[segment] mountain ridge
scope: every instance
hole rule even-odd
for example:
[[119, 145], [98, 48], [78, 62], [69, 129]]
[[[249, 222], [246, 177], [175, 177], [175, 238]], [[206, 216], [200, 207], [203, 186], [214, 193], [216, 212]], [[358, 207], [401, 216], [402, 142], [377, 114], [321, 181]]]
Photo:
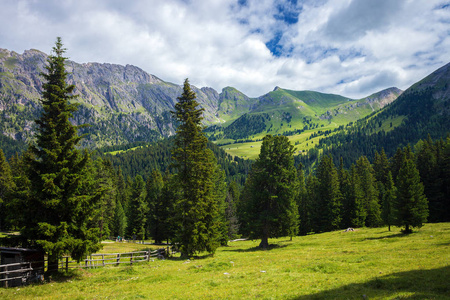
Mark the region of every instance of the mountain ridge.
[[[182, 91], [181, 85], [170, 83], [135, 66], [90, 62], [81, 64], [67, 59], [68, 83], [75, 85], [75, 94], [79, 95], [76, 101], [80, 103], [79, 110], [75, 113], [72, 121], [76, 124], [90, 124], [90, 128], [82, 129], [80, 133], [87, 133], [88, 137], [83, 140], [83, 146], [93, 148], [100, 146], [123, 144], [139, 141], [151, 141], [174, 134], [176, 125], [173, 121], [170, 113]], [[35, 49], [25, 50], [23, 54], [0, 48], [0, 114], [2, 118], [0, 124], [0, 133], [18, 141], [29, 142], [33, 139], [34, 124], [33, 120], [38, 118], [41, 107], [39, 101], [42, 88], [42, 78], [39, 74], [45, 70], [47, 54]], [[230, 123], [246, 113], [263, 112], [270, 108], [274, 99], [271, 94], [284, 93], [284, 89], [277, 87], [271, 92], [256, 98], [251, 98], [232, 87], [224, 87], [220, 93], [209, 87], [199, 88], [192, 86], [200, 105], [205, 109], [204, 118], [205, 125]], [[315, 91], [316, 95], [327, 95]]]

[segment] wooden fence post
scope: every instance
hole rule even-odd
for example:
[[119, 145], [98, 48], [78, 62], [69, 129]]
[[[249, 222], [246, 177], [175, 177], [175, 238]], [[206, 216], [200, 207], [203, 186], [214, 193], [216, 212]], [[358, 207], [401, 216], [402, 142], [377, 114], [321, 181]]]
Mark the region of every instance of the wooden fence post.
[[[8, 269], [8, 266], [4, 266], [5, 271], [6, 271], [5, 275], [5, 279], [8, 279], [9, 275], [8, 277], [8, 271], [7, 273]], [[6, 280], [5, 283], [5, 288], [8, 288], [8, 280]]]
[[105, 265], [105, 263], [104, 254], [102, 254], [102, 261], [104, 267]]
[[68, 272], [69, 258], [67, 255], [66, 260], [66, 272]]
[[133, 253], [131, 253], [130, 260], [130, 265], [132, 265], [133, 261]]
[[118, 253], [117, 256], [117, 266], [120, 262], [120, 253]]
[[85, 265], [86, 269], [88, 266], [88, 256], [86, 256]]

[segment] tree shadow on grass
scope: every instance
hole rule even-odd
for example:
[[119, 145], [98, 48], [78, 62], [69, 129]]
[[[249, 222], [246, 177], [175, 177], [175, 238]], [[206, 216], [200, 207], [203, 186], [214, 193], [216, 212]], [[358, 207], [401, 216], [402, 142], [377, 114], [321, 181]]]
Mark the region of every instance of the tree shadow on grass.
[[268, 248], [262, 248], [258, 246], [250, 248], [244, 249], [225, 249], [221, 251], [240, 252], [248, 252], [265, 251], [269, 251], [271, 250], [284, 248], [290, 246], [288, 245], [271, 244], [270, 243]]
[[394, 238], [400, 238], [412, 236], [410, 235], [414, 233], [407, 234], [401, 233], [395, 233], [393, 234], [388, 236], [374, 237], [365, 238], [362, 240], [380, 240]]
[[450, 266], [428, 270], [418, 270], [396, 273], [376, 278], [364, 283], [359, 283], [351, 284], [335, 289], [328, 290], [313, 294], [290, 298], [299, 300], [308, 299], [369, 299], [376, 298], [415, 299], [450, 299], [450, 284], [448, 280], [450, 277]]

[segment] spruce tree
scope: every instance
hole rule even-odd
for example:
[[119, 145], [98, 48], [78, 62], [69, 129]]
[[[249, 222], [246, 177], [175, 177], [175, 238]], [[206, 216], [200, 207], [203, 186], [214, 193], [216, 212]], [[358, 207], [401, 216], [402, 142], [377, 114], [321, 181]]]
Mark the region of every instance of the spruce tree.
[[172, 151], [173, 167], [178, 171], [176, 178], [180, 191], [180, 196], [176, 204], [177, 224], [176, 241], [179, 245], [183, 256], [188, 257], [202, 251], [214, 253], [219, 244], [220, 236], [218, 222], [219, 207], [214, 194], [214, 175], [216, 162], [212, 151], [207, 148], [207, 139], [203, 132], [202, 119], [204, 109], [200, 108], [195, 95], [186, 79], [183, 88], [183, 92], [175, 106], [174, 117], [179, 125], [176, 132], [174, 147]]
[[14, 184], [9, 164], [7, 161], [1, 148], [0, 150], [0, 231], [4, 230], [9, 229], [9, 224], [7, 224], [8, 216], [8, 209], [11, 205], [12, 199], [11, 200], [12, 195], [11, 194], [14, 188]]
[[237, 238], [239, 230], [239, 222], [237, 214], [237, 210], [236, 205], [239, 201], [239, 189], [237, 183], [233, 180], [228, 186], [226, 200], [225, 198], [226, 205], [226, 209], [225, 211], [227, 223], [228, 228], [227, 231], [228, 240], [232, 240]]
[[[305, 228], [300, 228], [304, 234], [312, 232], [319, 232], [319, 223], [320, 209], [319, 204], [318, 191], [319, 183], [316, 176], [310, 172], [306, 180], [306, 196], [302, 205], [302, 210], [307, 210], [307, 213], [303, 212], [302, 215], [303, 217], [306, 213], [309, 217], [309, 222], [303, 221], [305, 225]], [[309, 224], [309, 227], [306, 225]]]
[[311, 231], [311, 205], [308, 196], [306, 187], [304, 171], [301, 164], [298, 168], [298, 189], [297, 202], [299, 218], [299, 234], [305, 235]]
[[122, 237], [124, 237], [126, 231], [127, 225], [127, 221], [125, 213], [122, 205], [120, 201], [116, 201], [116, 205], [114, 217], [113, 228], [114, 235]]
[[332, 158], [331, 156], [323, 156], [317, 169], [318, 189], [318, 205], [321, 209], [317, 211], [316, 219], [317, 218], [319, 232], [335, 230], [340, 228], [341, 220], [342, 195], [340, 191], [338, 174]]
[[87, 226], [99, 197], [95, 190], [87, 191], [84, 187], [90, 176], [85, 167], [90, 158], [87, 151], [82, 152], [76, 148], [81, 138], [77, 133], [78, 126], [73, 126], [69, 120], [78, 107], [73, 101], [75, 97], [73, 93], [75, 86], [66, 84], [67, 74], [64, 64], [66, 59], [63, 55], [65, 51], [60, 38], [57, 38], [56, 44], [53, 50], [54, 54], [49, 56], [48, 60], [47, 73], [42, 74], [45, 80], [41, 101], [43, 108], [43, 113], [37, 122], [36, 142], [30, 146], [32, 154], [28, 161], [30, 185], [30, 196], [24, 204], [25, 223], [21, 233], [25, 240], [24, 245], [41, 248], [48, 254], [49, 272], [57, 271], [58, 258], [65, 254], [70, 254], [72, 258], [80, 260], [84, 255], [97, 251], [100, 247], [98, 229]]
[[384, 223], [389, 226], [388, 227], [389, 232], [391, 225], [395, 224], [395, 219], [396, 213], [395, 209], [396, 205], [397, 190], [394, 183], [391, 172], [389, 170], [387, 177], [385, 194], [383, 195], [382, 210], [382, 215]]
[[420, 178], [419, 173], [412, 158], [408, 159], [406, 155], [397, 177], [397, 199], [396, 206], [397, 214], [396, 221], [397, 225], [405, 228], [401, 231], [405, 233], [412, 233], [412, 227], [416, 227], [420, 228], [427, 219], [428, 215], [428, 202], [426, 197], [424, 194], [424, 188]]
[[366, 156], [361, 156], [357, 161], [356, 166], [356, 170], [360, 180], [361, 188], [363, 195], [365, 209], [367, 213], [366, 222], [366, 226], [370, 227], [374, 227], [379, 226], [382, 224], [380, 204], [379, 202], [378, 193], [375, 176], [373, 168], [368, 160]]
[[131, 194], [129, 205], [128, 225], [127, 230], [129, 237], [141, 240], [145, 239], [146, 233], [145, 229], [147, 222], [147, 212], [148, 208], [145, 200], [146, 196], [146, 190], [145, 183], [141, 175], [137, 175], [134, 180], [132, 185]]
[[298, 208], [296, 202], [297, 192], [298, 194], [297, 174], [293, 158], [294, 148], [287, 137], [283, 136], [276, 136], [266, 135], [263, 140], [260, 153], [252, 167], [252, 170], [246, 183], [248, 189], [243, 200], [247, 202], [246, 206], [247, 210], [247, 219], [249, 230], [251, 237], [261, 239], [260, 247], [265, 248], [269, 247], [268, 238], [286, 235], [292, 236], [298, 234]]
[[150, 177], [148, 178], [146, 186], [147, 190], [146, 201], [148, 206], [147, 227], [147, 231], [150, 236], [155, 240], [155, 243], [160, 243], [164, 240], [163, 231], [164, 233], [165, 220], [169, 217], [167, 214], [167, 210], [164, 204], [162, 195], [162, 191], [164, 187], [164, 183], [162, 175], [159, 170], [154, 169], [151, 173]]

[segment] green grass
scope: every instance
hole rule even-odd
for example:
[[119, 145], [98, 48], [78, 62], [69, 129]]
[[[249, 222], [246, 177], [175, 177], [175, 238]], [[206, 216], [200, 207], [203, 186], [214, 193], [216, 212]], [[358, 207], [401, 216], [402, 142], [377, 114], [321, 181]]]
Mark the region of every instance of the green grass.
[[359, 229], [353, 233], [339, 231], [294, 238], [292, 242], [287, 238], [274, 239], [270, 241], [273, 245], [270, 250], [262, 251], [257, 249], [258, 241], [231, 242], [228, 247], [219, 248], [214, 257], [205, 257], [188, 261], [179, 259], [162, 260], [131, 266], [123, 265], [84, 270], [78, 270], [47, 283], [18, 288], [0, 289], [0, 299], [192, 299], [365, 299], [391, 299], [450, 299], [450, 223], [427, 224], [415, 233], [403, 236], [396, 227], [389, 233], [386, 228], [372, 229]]

